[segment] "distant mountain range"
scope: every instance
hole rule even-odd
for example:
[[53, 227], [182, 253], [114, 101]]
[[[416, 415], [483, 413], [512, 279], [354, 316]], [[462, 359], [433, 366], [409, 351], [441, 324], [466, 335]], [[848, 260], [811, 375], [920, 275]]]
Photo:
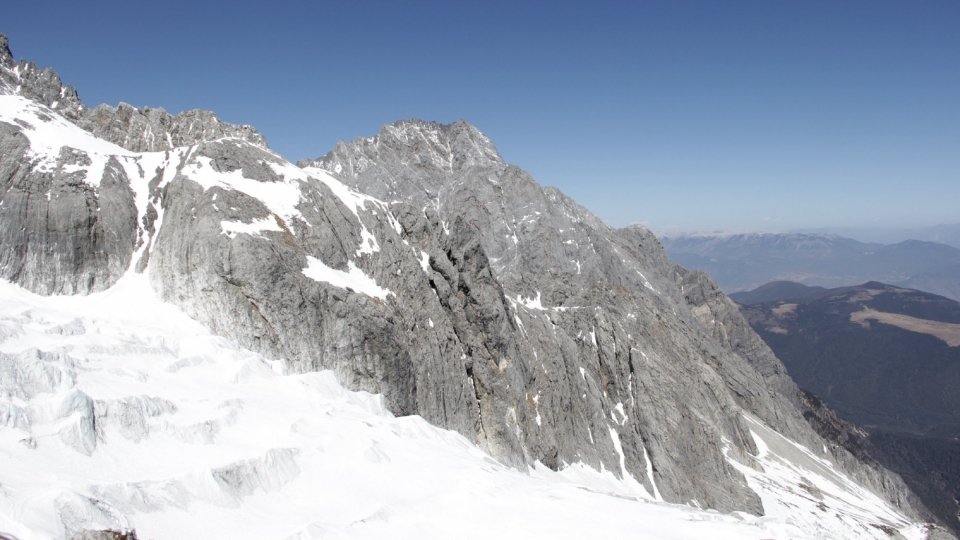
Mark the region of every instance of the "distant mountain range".
[[920, 273], [898, 284], [905, 287], [928, 292], [956, 300], [960, 300], [960, 264], [954, 264], [949, 266], [938, 268]]
[[810, 286], [836, 287], [853, 285], [873, 280], [918, 289], [960, 301], [960, 249], [943, 243], [915, 240], [908, 240], [894, 244], [865, 243], [836, 235], [784, 233], [748, 233], [744, 234], [705, 234], [666, 236], [660, 239], [672, 260], [685, 267], [707, 271], [727, 294], [754, 289], [772, 281], [791, 281]]
[[910, 239], [948, 244], [954, 247], [960, 248], [960, 223], [942, 224], [929, 227], [913, 228], [865, 227], [853, 227], [811, 228], [790, 231], [797, 233], [835, 234], [856, 239], [863, 242], [876, 242], [884, 244], [891, 244], [901, 242]]
[[960, 499], [960, 303], [935, 295], [874, 282], [852, 287], [825, 290], [787, 282], [774, 282], [752, 291], [732, 295], [755, 331], [764, 339], [801, 387], [817, 395], [842, 418], [865, 427], [871, 433], [865, 443], [874, 457], [900, 474], [932, 510], [958, 530], [956, 499]]

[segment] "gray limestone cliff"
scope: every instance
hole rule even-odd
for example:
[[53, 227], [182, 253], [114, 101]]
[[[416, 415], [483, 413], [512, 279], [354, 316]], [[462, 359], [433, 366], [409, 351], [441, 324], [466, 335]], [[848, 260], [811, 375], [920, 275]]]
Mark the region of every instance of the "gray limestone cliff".
[[132, 152], [158, 152], [224, 138], [238, 139], [266, 149], [266, 140], [250, 126], [238, 126], [221, 122], [212, 112], [195, 110], [171, 115], [160, 109], [136, 109], [123, 103], [117, 108], [102, 105], [92, 110], [85, 106], [72, 86], [64, 86], [55, 71], [26, 61], [14, 62], [6, 36], [0, 33], [0, 95], [18, 95], [32, 103], [29, 119], [0, 123], [0, 188], [4, 193], [0, 210], [0, 276], [43, 294], [89, 293], [110, 287], [127, 269], [135, 250], [143, 243], [147, 216], [138, 216], [133, 199], [131, 170], [122, 163], [132, 164], [140, 180], [147, 175], [136, 157], [106, 156], [106, 163], [99, 163], [89, 150], [65, 145], [50, 156], [31, 148], [29, 136], [37, 131], [38, 124], [56, 125], [60, 117], [100, 138]]
[[[753, 417], [854, 474], [909, 515], [917, 515], [908, 491], [896, 477], [863, 463], [835, 443], [829, 450], [803, 417], [803, 403], [785, 370], [708, 276], [674, 267], [654, 235], [641, 226], [615, 230], [556, 189], [542, 187], [524, 171], [503, 161], [492, 142], [464, 120], [448, 125], [412, 120], [389, 125], [373, 137], [341, 143], [328, 155], [293, 166], [271, 151], [253, 129], [220, 123], [211, 113], [193, 112], [171, 116], [159, 109], [86, 108], [54, 72], [14, 60], [0, 39], [0, 94], [29, 98], [29, 122], [0, 122], [0, 268], [3, 277], [39, 293], [84, 293], [107, 288], [130, 268], [147, 273], [156, 292], [217, 332], [300, 371], [334, 370], [345, 387], [382, 393], [395, 415], [418, 414], [433, 424], [458, 431], [504, 463], [523, 469], [537, 461], [555, 469], [578, 462], [632, 477], [666, 501], [763, 514], [762, 502], [730, 460], [754, 467], [757, 451], [746, 418]], [[95, 136], [88, 151], [63, 145], [54, 156], [40, 153], [40, 127]]]
[[137, 229], [137, 214], [127, 175], [113, 158], [105, 164], [99, 184], [95, 187], [86, 181], [87, 172], [81, 168], [92, 161], [84, 152], [64, 146], [52, 161], [45, 162], [32, 154], [29, 141], [23, 134], [24, 126], [0, 121], [0, 189], [3, 193], [0, 205], [0, 276], [27, 288], [45, 294], [62, 294], [83, 293], [105, 289], [114, 283], [129, 265], [134, 247]]
[[[429, 245], [433, 238], [448, 235], [449, 223], [464, 222], [475, 231], [495, 278], [502, 286], [516, 322], [516, 352], [510, 360], [523, 377], [494, 391], [495, 400], [516, 403], [528, 398], [527, 416], [517, 415], [516, 437], [528, 456], [553, 466], [579, 460], [617, 470], [615, 447], [606, 443], [608, 429], [623, 446], [625, 470], [637, 478], [652, 477], [666, 500], [701, 503], [717, 508], [750, 507], [750, 497], [735, 473], [715, 458], [721, 445], [730, 443], [747, 462], [754, 449], [738, 419], [744, 410], [823, 455], [821, 440], [803, 418], [798, 390], [784, 368], [708, 276], [675, 268], [654, 236], [642, 227], [614, 230], [555, 189], [541, 187], [523, 171], [503, 162], [491, 141], [464, 121], [443, 125], [413, 120], [385, 126], [377, 136], [341, 143], [325, 157], [299, 162], [299, 167], [324, 169], [361, 191], [393, 203], [394, 212], [417, 222], [404, 226], [405, 238], [431, 254], [431, 263], [444, 257]], [[835, 444], [832, 453], [857, 475], [907, 509], [916, 504], [898, 478], [857, 463]], [[643, 474], [648, 458], [654, 474]]]

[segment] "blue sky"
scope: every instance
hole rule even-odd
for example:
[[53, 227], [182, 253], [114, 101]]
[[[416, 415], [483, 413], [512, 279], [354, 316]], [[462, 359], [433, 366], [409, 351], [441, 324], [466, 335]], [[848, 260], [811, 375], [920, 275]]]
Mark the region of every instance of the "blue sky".
[[211, 109], [228, 122], [251, 124], [267, 136], [270, 146], [291, 160], [323, 155], [340, 140], [376, 134], [382, 124], [413, 117], [447, 123], [463, 117], [491, 137], [506, 160], [527, 170], [542, 184], [557, 186], [615, 227], [641, 221], [657, 231], [709, 229], [784, 230], [805, 227], [913, 227], [960, 222], [960, 2], [905, 2], [415, 2], [12, 2], [4, 4], [0, 29], [10, 37], [13, 54], [56, 69], [89, 105], [124, 102], [170, 110]]

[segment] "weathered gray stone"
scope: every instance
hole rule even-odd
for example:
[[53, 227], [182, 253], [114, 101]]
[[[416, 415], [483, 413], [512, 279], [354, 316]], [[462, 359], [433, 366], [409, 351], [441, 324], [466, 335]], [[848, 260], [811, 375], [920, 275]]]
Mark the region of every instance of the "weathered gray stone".
[[6, 35], [0, 33], [0, 67], [9, 68], [13, 67], [15, 61], [9, 48], [9, 40]]
[[[150, 205], [146, 215], [138, 217], [130, 182], [126, 170], [115, 157], [110, 159], [98, 178], [88, 178], [89, 171], [78, 170], [92, 162], [84, 151], [65, 146], [61, 148], [54, 167], [38, 158], [22, 130], [34, 128], [28, 121], [19, 124], [0, 123], [0, 276], [42, 294], [63, 294], [86, 293], [108, 288], [126, 271], [136, 248], [154, 235], [153, 222], [156, 218], [156, 206]], [[41, 70], [34, 64], [26, 61], [14, 62], [6, 36], [0, 34], [0, 94], [18, 95], [50, 108], [29, 122], [45, 122], [54, 112], [99, 137], [135, 152], [158, 151], [225, 138], [239, 139], [266, 149], [266, 140], [250, 126], [236, 126], [219, 121], [213, 113], [197, 110], [171, 115], [160, 109], [136, 109], [123, 103], [117, 109], [104, 105], [91, 110], [82, 103], [72, 86], [63, 86], [57, 73], [49, 68]], [[144, 257], [140, 271], [147, 265]]]
[[[468, 223], [476, 231], [494, 277], [509, 299], [516, 345], [507, 362], [522, 376], [494, 393], [495, 400], [508, 403], [508, 417], [497, 417], [494, 408], [481, 406], [481, 425], [514, 423], [524, 457], [554, 466], [579, 460], [619, 472], [616, 452], [607, 435], [614, 428], [623, 444], [625, 469], [646, 484], [644, 449], [651, 460], [658, 488], [668, 501], [699, 503], [719, 509], [758, 508], [739, 476], [718, 458], [721, 439], [728, 441], [748, 464], [755, 448], [740, 420], [741, 411], [749, 412], [788, 436], [822, 453], [821, 440], [803, 419], [796, 387], [782, 366], [708, 276], [674, 268], [656, 238], [641, 226], [615, 231], [555, 189], [541, 188], [524, 172], [502, 162], [492, 142], [463, 120], [449, 126], [406, 120], [386, 127], [377, 136], [340, 144], [322, 159], [299, 162], [299, 166], [323, 168], [364, 192], [388, 200], [403, 200], [392, 205], [408, 240], [431, 253], [431, 265], [441, 269], [444, 251], [435, 255], [432, 239], [459, 235], [451, 223]], [[905, 508], [904, 488], [880, 472], [872, 476], [851, 462], [844, 465]], [[545, 309], [524, 307], [536, 296]], [[618, 421], [617, 406], [622, 406], [628, 420]], [[498, 443], [494, 452], [510, 449], [516, 445]], [[496, 438], [509, 440], [508, 433], [498, 431]], [[489, 396], [482, 384], [478, 395]]]
[[88, 181], [85, 170], [70, 172], [70, 165], [90, 163], [89, 157], [81, 151], [63, 147], [52, 170], [41, 165], [28, 154], [29, 142], [23, 135], [21, 126], [0, 122], [0, 276], [36, 292], [47, 294], [74, 294], [106, 289], [115, 282], [129, 266], [137, 234], [137, 213], [126, 172], [114, 158], [110, 158], [97, 185]]
[[101, 138], [134, 152], [150, 152], [168, 150], [177, 147], [226, 138], [236, 138], [266, 148], [266, 139], [250, 126], [229, 124], [221, 121], [210, 111], [193, 110], [171, 115], [161, 108], [136, 108], [121, 102], [116, 108], [104, 104], [88, 111], [76, 120], [77, 125]]
[[136, 532], [132, 530], [130, 531], [102, 530], [98, 531], [86, 530], [71, 536], [70, 540], [137, 540]]
[[75, 89], [71, 86], [63, 86], [58, 75], [52, 68], [40, 69], [36, 64], [22, 60], [17, 64], [10, 52], [8, 38], [0, 32], [0, 93], [20, 95], [54, 109], [70, 120], [75, 120], [88, 109], [80, 100]]
[[[468, 349], [479, 397], [507, 404], [504, 414], [481, 403], [481, 426], [515, 426], [514, 432], [496, 431], [492, 452], [503, 460], [502, 451], [518, 447], [524, 459], [541, 461], [553, 467], [578, 461], [620, 472], [620, 464], [610, 430], [622, 441], [626, 470], [653, 491], [646, 474], [646, 455], [650, 457], [659, 491], [670, 501], [698, 503], [721, 509], [743, 508], [759, 512], [759, 502], [718, 451], [722, 439], [736, 442], [745, 456], [755, 449], [738, 418], [739, 407], [724, 389], [724, 381], [703, 358], [700, 332], [689, 325], [690, 313], [672, 278], [673, 267], [652, 235], [640, 227], [617, 232], [554, 189], [542, 189], [524, 172], [503, 162], [490, 141], [464, 121], [449, 126], [413, 121], [386, 126], [379, 136], [341, 144], [321, 160], [299, 163], [305, 167], [318, 166], [381, 198], [407, 201], [393, 206], [409, 240], [431, 254], [431, 267], [450, 256], [435, 256], [430, 243], [434, 238], [458, 237], [466, 223], [478, 237], [477, 251], [490, 263], [491, 277], [503, 287], [514, 339], [494, 341], [507, 358], [480, 363], [474, 348]], [[770, 391], [749, 366], [743, 366], [755, 393], [765, 400]], [[504, 373], [492, 379], [476, 367], [492, 364]], [[489, 388], [485, 381], [506, 378], [505, 385]], [[537, 296], [545, 310], [524, 306]], [[495, 333], [488, 331], [475, 334], [489, 340]], [[447, 286], [437, 289], [443, 298]], [[726, 361], [743, 364], [738, 357]]]

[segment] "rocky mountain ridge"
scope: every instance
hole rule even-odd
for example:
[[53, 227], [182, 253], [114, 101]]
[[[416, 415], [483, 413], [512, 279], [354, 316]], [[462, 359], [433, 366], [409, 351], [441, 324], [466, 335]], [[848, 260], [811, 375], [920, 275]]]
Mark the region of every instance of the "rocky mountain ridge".
[[108, 288], [130, 269], [147, 274], [157, 293], [215, 332], [302, 373], [330, 368], [346, 387], [382, 394], [394, 415], [418, 414], [433, 424], [459, 432], [504, 463], [523, 469], [537, 461], [555, 469], [577, 462], [637, 479], [646, 491], [670, 502], [762, 515], [765, 509], [741, 468], [758, 469], [755, 433], [760, 424], [796, 441], [884, 497], [907, 516], [917, 519], [924, 511], [897, 477], [859, 461], [841, 446], [822, 439], [803, 418], [798, 390], [780, 363], [707, 274], [675, 268], [654, 235], [640, 226], [615, 231], [556, 189], [540, 187], [527, 173], [502, 161], [492, 142], [463, 120], [449, 126], [410, 120], [387, 126], [375, 137], [340, 144], [328, 156], [294, 166], [270, 150], [254, 130], [220, 123], [211, 113], [172, 115], [123, 107], [87, 109], [50, 69], [42, 72], [5, 54], [0, 114], [0, 271], [4, 278], [41, 294], [81, 294]]
[[58, 74], [52, 68], [40, 69], [35, 63], [22, 60], [17, 63], [10, 51], [8, 38], [0, 33], [0, 92], [20, 95], [54, 110], [68, 120], [101, 139], [109, 141], [133, 152], [156, 152], [194, 144], [201, 141], [212, 141], [224, 138], [240, 139], [261, 147], [268, 147], [265, 138], [250, 126], [224, 123], [211, 112], [197, 109], [172, 115], [161, 108], [137, 108], [122, 102], [116, 108], [103, 104], [91, 109], [82, 103], [73, 85], [63, 85]]

